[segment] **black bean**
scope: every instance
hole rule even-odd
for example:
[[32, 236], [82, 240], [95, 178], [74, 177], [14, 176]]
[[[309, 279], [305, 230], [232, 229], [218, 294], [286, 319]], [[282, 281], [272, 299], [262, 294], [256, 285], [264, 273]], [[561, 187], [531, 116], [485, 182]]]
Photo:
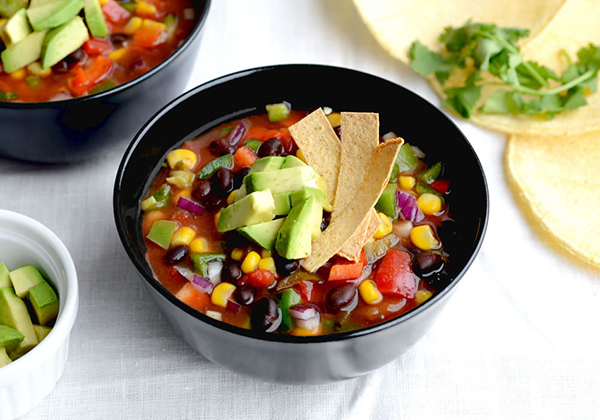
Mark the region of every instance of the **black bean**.
[[200, 179], [194, 182], [194, 187], [191, 194], [193, 199], [200, 202], [204, 200], [210, 193], [211, 189], [211, 182], [206, 179]]
[[210, 143], [209, 147], [212, 153], [219, 156], [236, 153], [235, 152], [237, 148], [235, 146], [231, 145], [229, 141], [225, 138], [226, 139], [221, 139], [215, 140]]
[[224, 168], [220, 168], [214, 174], [211, 179], [212, 194], [218, 196], [225, 196], [229, 194], [233, 189], [234, 184], [233, 181], [233, 173], [230, 169]]
[[282, 144], [279, 139], [273, 137], [263, 142], [260, 146], [257, 154], [259, 158], [271, 156], [281, 156], [284, 152], [284, 148]]
[[237, 171], [234, 175], [234, 189], [237, 189], [241, 187], [244, 178], [249, 172], [251, 168], [252, 167], [244, 167]]
[[187, 257], [188, 253], [188, 247], [184, 245], [180, 245], [169, 250], [165, 253], [164, 257], [166, 262], [170, 264], [174, 264], [183, 261]]
[[339, 126], [334, 128], [334, 131], [340, 140], [341, 140], [341, 126]]
[[437, 228], [437, 234], [441, 241], [444, 249], [448, 250], [455, 249], [458, 245], [462, 238], [459, 232], [457, 223], [453, 220], [444, 220]]
[[130, 36], [126, 34], [120, 33], [110, 34], [110, 40], [113, 46], [116, 47], [120, 47], [124, 43], [130, 39]]
[[227, 203], [227, 198], [225, 197], [220, 197], [213, 195], [204, 198], [201, 203], [211, 211], [216, 212], [220, 210], [225, 207], [226, 207]]
[[286, 276], [291, 274], [295, 272], [299, 267], [299, 260], [289, 260], [281, 256], [276, 253], [273, 254], [277, 271], [281, 276]]
[[328, 291], [325, 298], [328, 309], [332, 312], [337, 312], [346, 309], [356, 300], [358, 296], [358, 292], [356, 286], [352, 283], [345, 283], [335, 287]]
[[423, 278], [432, 276], [438, 273], [443, 270], [445, 264], [440, 254], [431, 252], [422, 252], [416, 256], [412, 265], [413, 271], [414, 273]]
[[323, 218], [320, 226], [320, 230], [323, 231], [327, 228], [329, 224], [329, 220], [328, 220], [325, 218]]
[[247, 306], [253, 303], [255, 295], [255, 291], [253, 288], [246, 286], [237, 286], [234, 292], [234, 298], [236, 302], [242, 305]]
[[281, 322], [281, 310], [274, 299], [267, 297], [263, 297], [252, 306], [250, 317], [252, 330], [264, 332], [273, 332], [278, 328]]
[[241, 270], [240, 264], [234, 260], [227, 260], [223, 265], [221, 276], [222, 281], [230, 283], [235, 285], [240, 278], [241, 278], [243, 274]]
[[81, 47], [70, 54], [64, 59], [68, 61], [68, 62], [77, 63], [83, 60], [87, 55]]

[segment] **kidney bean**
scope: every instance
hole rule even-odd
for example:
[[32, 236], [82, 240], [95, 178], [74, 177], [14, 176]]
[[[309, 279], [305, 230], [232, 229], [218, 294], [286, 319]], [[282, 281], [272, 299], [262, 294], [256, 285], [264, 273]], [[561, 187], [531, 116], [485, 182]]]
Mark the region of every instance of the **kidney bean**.
[[259, 158], [271, 156], [281, 156], [284, 152], [284, 148], [282, 144], [279, 139], [273, 137], [263, 142], [260, 146], [257, 154]]
[[251, 310], [250, 317], [252, 330], [264, 332], [273, 332], [278, 328], [281, 322], [281, 311], [278, 305], [274, 299], [267, 297], [263, 297], [254, 304]]
[[183, 261], [187, 257], [188, 253], [188, 247], [184, 245], [180, 245], [169, 250], [165, 253], [164, 257], [166, 262], [170, 264], [174, 264]]
[[337, 312], [341, 310], [346, 310], [356, 301], [358, 296], [358, 292], [356, 286], [352, 283], [344, 283], [328, 291], [325, 297], [328, 309], [332, 312]]

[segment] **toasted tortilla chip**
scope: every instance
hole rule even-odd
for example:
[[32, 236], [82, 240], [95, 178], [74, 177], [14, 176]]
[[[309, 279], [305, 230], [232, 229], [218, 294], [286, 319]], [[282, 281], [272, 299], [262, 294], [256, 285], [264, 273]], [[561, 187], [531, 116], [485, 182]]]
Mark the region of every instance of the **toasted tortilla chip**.
[[341, 146], [338, 138], [329, 121], [321, 108], [319, 108], [295, 124], [289, 127], [289, 130], [309, 165], [322, 177], [326, 184], [329, 201], [333, 204], [335, 201], [340, 162]]
[[366, 242], [372, 235], [368, 233], [372, 230], [374, 220], [373, 222], [373, 217], [377, 219], [377, 224], [375, 230], [380, 226], [380, 222], [374, 207], [365, 218], [353, 236], [349, 238], [337, 254], [351, 261], [358, 261], [360, 257], [363, 248]]
[[339, 251], [349, 238], [353, 236], [376, 203], [387, 183], [400, 147], [404, 143], [403, 139], [399, 138], [378, 145], [367, 176], [356, 196], [361, 198], [357, 200], [353, 200], [339, 216], [331, 221], [329, 225], [319, 237], [312, 242], [312, 251], [310, 256], [304, 261], [303, 266], [308, 272], [314, 272]]
[[440, 50], [439, 36], [447, 26], [462, 26], [469, 18], [476, 22], [494, 23], [501, 27], [516, 27], [530, 29], [530, 40], [544, 29], [565, 2], [565, 0], [538, 0], [516, 1], [490, 0], [455, 0], [451, 1], [437, 0], [353, 0], [362, 18], [380, 44], [393, 56], [406, 64], [409, 63], [408, 52], [412, 43], [417, 40], [435, 50]]
[[580, 135], [551, 137], [545, 136], [512, 136], [509, 140], [506, 152], [506, 166], [511, 184], [526, 206], [541, 224], [545, 231], [549, 233], [562, 245], [589, 264], [600, 266], [600, 188], [599, 166], [600, 158], [600, 131]]

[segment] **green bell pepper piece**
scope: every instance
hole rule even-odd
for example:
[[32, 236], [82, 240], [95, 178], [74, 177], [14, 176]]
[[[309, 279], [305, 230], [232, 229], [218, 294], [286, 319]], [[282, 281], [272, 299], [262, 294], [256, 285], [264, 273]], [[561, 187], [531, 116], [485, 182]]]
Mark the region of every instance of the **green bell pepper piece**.
[[196, 178], [203, 179], [209, 178], [218, 170], [222, 168], [233, 169], [234, 165], [234, 159], [232, 154], [228, 154], [217, 158], [206, 164], [198, 174]]
[[289, 308], [296, 305], [300, 303], [300, 295], [293, 289], [289, 288], [284, 290], [281, 294], [281, 297], [279, 301], [279, 305], [282, 313], [282, 319], [281, 324], [279, 328], [281, 333], [287, 333], [293, 329], [293, 322], [291, 317], [289, 313]]
[[285, 102], [279, 103], [266, 105], [266, 109], [269, 122], [274, 122], [278, 121], [283, 120], [289, 116], [291, 110], [289, 105]]
[[154, 210], [165, 207], [169, 204], [172, 196], [171, 190], [171, 186], [168, 184], [162, 184], [153, 194], [153, 195], [142, 201], [141, 206], [143, 211], [149, 211]]
[[411, 173], [418, 167], [419, 159], [415, 155], [409, 143], [404, 143], [401, 147], [399, 151], [391, 173], [390, 180], [392, 182], [396, 181], [399, 174], [404, 173]]
[[442, 164], [443, 163], [439, 162], [434, 165], [418, 173], [416, 176], [418, 180], [425, 184], [431, 184], [434, 180], [438, 178], [442, 170]]
[[372, 264], [379, 260], [387, 254], [388, 250], [400, 242], [400, 238], [393, 234], [389, 234], [381, 239], [369, 242], [364, 247], [367, 264]]
[[93, 88], [90, 92], [90, 94], [95, 94], [103, 92], [113, 88], [117, 86], [117, 85], [114, 81], [110, 79], [107, 79], [104, 81], [99, 85]]
[[397, 193], [397, 187], [395, 183], [389, 183], [385, 188], [382, 193], [376, 205], [376, 209], [381, 212], [393, 219], [396, 219], [398, 216], [397, 201], [396, 191]]
[[418, 182], [416, 186], [416, 190], [417, 194], [421, 195], [425, 193], [429, 193], [438, 196], [443, 204], [445, 204], [445, 201], [444, 196], [435, 190], [426, 185], [421, 182]]
[[154, 222], [147, 236], [147, 238], [155, 243], [164, 249], [168, 249], [170, 245], [172, 237], [174, 233], [178, 227], [178, 223], [175, 221], [163, 220], [159, 220]]
[[255, 139], [251, 139], [243, 143], [249, 147], [256, 153], [258, 152], [258, 149], [262, 143], [261, 141]]
[[190, 255], [190, 258], [195, 271], [199, 274], [204, 277], [208, 275], [208, 263], [212, 261], [223, 261], [226, 259], [226, 255], [222, 253], [195, 253]]

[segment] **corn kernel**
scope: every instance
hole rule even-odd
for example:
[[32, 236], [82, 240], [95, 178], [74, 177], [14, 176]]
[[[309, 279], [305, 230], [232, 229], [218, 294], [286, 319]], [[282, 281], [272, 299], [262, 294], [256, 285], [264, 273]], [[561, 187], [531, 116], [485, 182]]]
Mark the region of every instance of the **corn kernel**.
[[278, 273], [276, 268], [274, 259], [272, 257], [268, 257], [266, 258], [262, 258], [259, 263], [258, 266], [259, 269], [263, 269], [268, 270], [274, 273]]
[[244, 258], [245, 251], [243, 249], [239, 248], [235, 248], [231, 253], [231, 257], [233, 260], [240, 261]]
[[432, 215], [440, 212], [442, 208], [442, 204], [440, 198], [434, 194], [428, 193], [424, 193], [418, 198], [417, 203], [419, 208], [424, 214], [428, 215]]
[[359, 288], [359, 292], [362, 298], [367, 304], [372, 305], [379, 303], [383, 298], [382, 294], [379, 291], [374, 281], [370, 280], [365, 280], [360, 284]]
[[147, 211], [151, 209], [156, 207], [157, 202], [155, 198], [152, 196], [151, 196], [146, 199], [144, 199], [141, 203], [141, 207], [143, 211]]
[[215, 287], [211, 295], [211, 302], [215, 305], [226, 308], [227, 302], [235, 290], [236, 287], [232, 284], [224, 282], [222, 282]]
[[327, 117], [330, 123], [333, 128], [339, 127], [341, 124], [341, 114], [336, 112], [333, 112], [326, 116]]
[[170, 176], [166, 180], [169, 184], [174, 185], [182, 189], [186, 189], [191, 188], [194, 180], [195, 176], [194, 172], [187, 170], [175, 170], [170, 173]]
[[416, 184], [416, 180], [414, 177], [401, 175], [399, 178], [401, 188], [406, 189], [404, 190], [409, 190], [413, 189]]
[[427, 290], [420, 290], [416, 292], [415, 296], [415, 300], [417, 304], [420, 304], [431, 298], [432, 294], [433, 293]]
[[386, 236], [392, 232], [392, 223], [389, 217], [383, 213], [379, 212], [378, 215], [379, 218], [381, 223], [379, 227], [373, 236], [377, 239], [380, 239]]
[[227, 204], [230, 205], [234, 203], [235, 202], [235, 198], [237, 193], [237, 190], [233, 190], [229, 195], [227, 199]]
[[153, 210], [143, 215], [145, 216], [144, 217], [144, 223], [148, 223], [151, 225], [154, 221], [166, 219], [166, 215], [163, 211], [159, 210]]
[[10, 72], [10, 77], [15, 80], [23, 80], [27, 75], [27, 71], [25, 68], [21, 68], [17, 70], [16, 70], [11, 73]]
[[37, 62], [30, 63], [27, 67], [28, 72], [34, 75], [36, 75], [42, 77], [46, 77], [52, 74], [52, 68], [50, 67], [46, 69], [43, 69], [40, 64], [40, 63], [36, 61]]
[[262, 249], [261, 254], [261, 258], [271, 258], [272, 256], [272, 252], [266, 249]]
[[197, 155], [193, 151], [186, 149], [177, 149], [168, 153], [167, 158], [167, 162], [171, 169], [178, 170], [188, 169], [192, 169], [196, 165], [197, 161]]
[[157, 12], [157, 10], [156, 6], [145, 1], [139, 1], [136, 6], [136, 13], [140, 15], [151, 16], [155, 16]]
[[99, 0], [100, 4], [103, 5], [107, 4], [110, 0]]
[[192, 240], [189, 246], [189, 249], [190, 253], [204, 253], [208, 252], [208, 243], [206, 239], [202, 237], [200, 237]]
[[0, 28], [6, 24], [8, 20], [3, 18], [0, 18]]
[[187, 189], [186, 189], [184, 190], [183, 190], [173, 196], [172, 199], [173, 204], [177, 205], [177, 203], [180, 197], [184, 197], [188, 198], [191, 197], [191, 190]]
[[428, 225], [420, 225], [413, 228], [410, 233], [410, 238], [414, 245], [423, 250], [430, 250], [439, 247], [440, 243], [435, 237], [432, 228]]
[[174, 246], [184, 245], [188, 246], [196, 236], [196, 232], [192, 229], [188, 227], [182, 227], [174, 232], [171, 242], [171, 245]]
[[289, 333], [290, 335], [297, 336], [313, 336], [318, 334], [320, 329], [320, 327], [315, 328], [315, 330], [310, 330], [297, 327], [294, 327]]
[[304, 155], [300, 149], [298, 149], [296, 153], [296, 157], [302, 161], [302, 162], [307, 163]]
[[148, 29], [152, 29], [153, 30], [158, 29], [163, 32], [166, 31], [166, 26], [164, 23], [155, 21], [151, 19], [143, 19], [142, 26], [143, 26]]
[[108, 58], [112, 60], [113, 61], [118, 61], [125, 56], [125, 55], [127, 51], [125, 48], [120, 48], [108, 54]]
[[123, 32], [126, 34], [131, 35], [138, 29], [142, 26], [143, 20], [142, 18], [135, 16], [134, 15], [127, 23], [123, 28]]
[[218, 225], [221, 214], [220, 210], [219, 212], [215, 214], [214, 219], [215, 217], [215, 226], [217, 226]]
[[259, 254], [253, 251], [251, 251], [251, 252], [247, 254], [243, 261], [241, 265], [241, 268], [242, 272], [246, 274], [251, 272], [257, 268], [260, 262], [261, 258]]

